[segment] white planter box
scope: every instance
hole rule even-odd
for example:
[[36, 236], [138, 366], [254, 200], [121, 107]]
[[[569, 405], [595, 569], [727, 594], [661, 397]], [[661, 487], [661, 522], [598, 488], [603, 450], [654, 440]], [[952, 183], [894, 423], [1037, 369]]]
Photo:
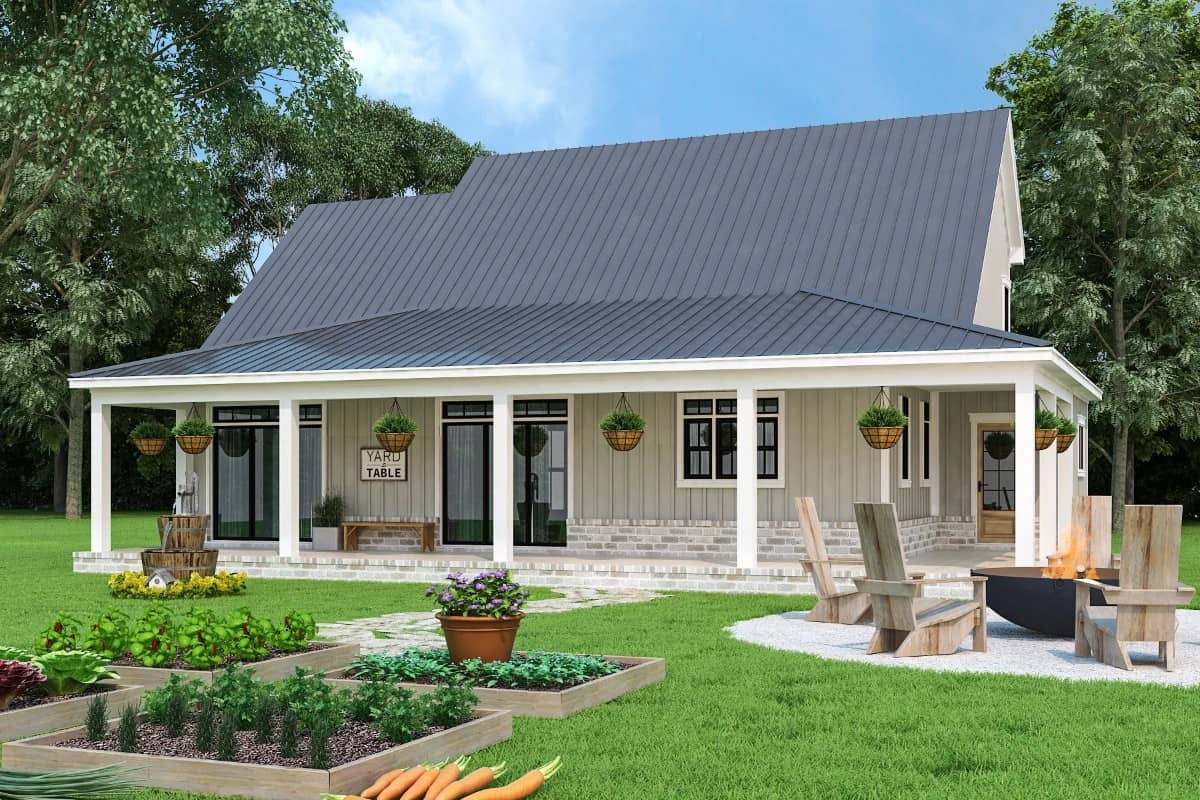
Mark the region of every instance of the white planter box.
[[313, 526], [311, 530], [312, 532], [312, 549], [318, 551], [335, 551], [340, 549], [340, 527], [325, 527]]

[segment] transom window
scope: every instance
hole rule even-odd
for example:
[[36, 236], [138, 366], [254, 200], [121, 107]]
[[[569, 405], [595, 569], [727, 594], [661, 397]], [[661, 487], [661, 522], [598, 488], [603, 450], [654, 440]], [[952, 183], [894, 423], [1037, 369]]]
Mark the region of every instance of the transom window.
[[[213, 408], [213, 422], [217, 424], [278, 423], [278, 406], [237, 406], [217, 407]], [[322, 407], [319, 403], [299, 406], [299, 422], [304, 423], [319, 423], [322, 419]]]
[[[560, 418], [568, 416], [568, 404], [566, 399], [525, 399], [513, 401], [513, 417], [518, 418]], [[443, 403], [443, 419], [491, 418], [493, 414], [493, 405], [491, 401], [448, 401]]]
[[[686, 481], [731, 481], [737, 478], [737, 401], [735, 397], [686, 397], [681, 400], [682, 419], [681, 440], [681, 478]], [[780, 475], [780, 399], [776, 396], [759, 397], [756, 402], [757, 478], [764, 480], [778, 479]]]

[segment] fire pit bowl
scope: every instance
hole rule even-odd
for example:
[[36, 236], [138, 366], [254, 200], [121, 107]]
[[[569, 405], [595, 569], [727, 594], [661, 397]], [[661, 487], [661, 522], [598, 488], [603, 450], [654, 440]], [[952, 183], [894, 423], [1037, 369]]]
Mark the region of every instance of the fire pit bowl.
[[[1007, 620], [1024, 628], [1057, 637], [1074, 638], [1075, 585], [1072, 580], [1042, 576], [1042, 567], [1008, 567], [1002, 568], [972, 569], [971, 575], [988, 577], [986, 590], [988, 607]], [[1114, 586], [1118, 584], [1119, 571], [1115, 569], [1097, 569], [1099, 581]], [[1101, 592], [1092, 589], [1091, 605], [1105, 605]]]

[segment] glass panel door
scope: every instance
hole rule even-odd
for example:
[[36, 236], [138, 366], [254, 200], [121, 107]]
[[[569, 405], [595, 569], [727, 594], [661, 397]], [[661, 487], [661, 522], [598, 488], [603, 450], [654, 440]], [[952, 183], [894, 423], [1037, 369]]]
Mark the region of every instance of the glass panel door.
[[977, 445], [979, 453], [977, 486], [978, 500], [977, 514], [978, 540], [982, 542], [1010, 542], [1014, 540], [1015, 523], [1015, 435], [1008, 426], [981, 424], [977, 433]]
[[522, 422], [514, 424], [514, 544], [521, 545], [566, 546], [567, 453], [567, 425], [563, 422]]
[[213, 537], [220, 539], [249, 539], [253, 533], [250, 518], [251, 494], [252, 454], [254, 428], [218, 427], [215, 434], [214, 467], [216, 510]]
[[492, 544], [492, 485], [490, 468], [492, 427], [490, 422], [473, 423], [444, 423], [443, 492], [443, 540], [448, 544]]
[[[225, 426], [217, 425], [215, 439], [216, 455], [214, 461], [215, 507], [214, 536], [219, 539], [278, 540], [278, 523], [279, 429], [274, 426]], [[311, 541], [311, 509], [319, 494], [322, 483], [321, 468], [321, 427], [307, 426], [300, 429], [300, 492], [301, 540]]]

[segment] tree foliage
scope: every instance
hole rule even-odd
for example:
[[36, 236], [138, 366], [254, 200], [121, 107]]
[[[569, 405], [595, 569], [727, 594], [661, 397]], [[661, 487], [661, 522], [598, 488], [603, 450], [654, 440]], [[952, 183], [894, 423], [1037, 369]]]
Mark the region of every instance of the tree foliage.
[[1112, 430], [1111, 448], [1114, 512], [1122, 512], [1131, 430], [1144, 436], [1174, 424], [1192, 436], [1200, 434], [1200, 276], [1195, 269], [1200, 251], [1200, 119], [1200, 25], [1190, 2], [1135, 0], [1104, 11], [1067, 2], [1059, 8], [1051, 28], [1035, 37], [1026, 49], [991, 70], [987, 86], [1013, 105], [1029, 260], [1015, 275], [1014, 308], [1019, 325], [1047, 338], [1091, 375], [1106, 395], [1095, 410]]

